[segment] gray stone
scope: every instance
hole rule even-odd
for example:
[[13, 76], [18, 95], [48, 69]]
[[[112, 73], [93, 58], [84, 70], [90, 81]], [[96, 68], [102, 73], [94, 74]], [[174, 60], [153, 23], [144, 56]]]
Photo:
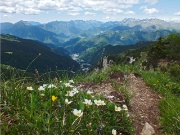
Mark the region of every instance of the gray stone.
[[144, 127], [143, 127], [141, 135], [151, 135], [155, 134], [155, 130], [154, 129], [150, 124], [146, 122]]

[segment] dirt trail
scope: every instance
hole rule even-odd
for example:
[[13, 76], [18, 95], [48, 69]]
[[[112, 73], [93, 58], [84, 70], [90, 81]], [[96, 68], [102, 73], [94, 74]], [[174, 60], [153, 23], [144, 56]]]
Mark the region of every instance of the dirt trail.
[[[151, 88], [147, 87], [147, 86], [142, 78], [135, 73], [131, 73], [127, 78], [126, 76], [127, 84], [127, 88], [130, 93], [132, 97], [130, 99], [130, 114], [132, 117], [135, 130], [135, 135], [141, 135], [142, 130], [146, 122], [147, 122], [154, 128], [155, 132], [156, 133], [152, 135], [162, 135], [159, 130], [160, 129], [158, 121], [159, 113], [158, 105], [160, 97], [159, 98], [158, 94], [155, 94]], [[83, 82], [78, 85], [82, 85], [83, 90], [90, 90], [98, 94], [103, 93], [106, 97], [111, 96], [109, 95], [114, 96], [112, 102], [117, 102], [126, 103], [126, 99], [123, 97], [121, 93], [116, 91], [113, 87], [113, 86], [112, 82], [104, 82], [96, 84], [97, 83], [89, 83]], [[124, 74], [121, 72], [116, 72], [110, 75], [111, 80], [112, 80], [119, 84], [124, 84], [125, 82]], [[143, 134], [146, 135], [148, 134]]]
[[145, 83], [140, 77], [133, 73], [128, 76], [128, 89], [132, 96], [132, 97], [130, 100], [131, 112], [135, 129], [136, 135], [140, 135], [145, 124], [147, 122], [153, 127], [155, 131], [155, 135], [161, 135], [159, 128], [158, 118], [159, 114], [158, 104], [160, 97], [156, 94], [155, 94], [151, 88], [147, 87]]

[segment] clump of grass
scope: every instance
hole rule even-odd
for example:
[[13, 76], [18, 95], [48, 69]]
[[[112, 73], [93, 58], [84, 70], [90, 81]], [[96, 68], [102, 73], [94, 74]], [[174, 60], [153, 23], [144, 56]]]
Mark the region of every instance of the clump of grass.
[[176, 82], [173, 82], [167, 73], [153, 72], [145, 71], [141, 71], [141, 73], [143, 77], [148, 85], [154, 88], [155, 92], [159, 92], [157, 93], [161, 94], [162, 98], [160, 101], [159, 105], [160, 111], [160, 121], [163, 131], [171, 134], [178, 135], [180, 132], [180, 97], [179, 99], [180, 93], [179, 94], [180, 88], [180, 84]]
[[[84, 91], [79, 87], [75, 84], [73, 80], [61, 80], [51, 81], [47, 84], [38, 85], [34, 83], [29, 82], [23, 83], [25, 81], [15, 80], [12, 82], [8, 81], [2, 82], [1, 89], [2, 89], [1, 96], [1, 108], [2, 106], [1, 114], [1, 118], [2, 122], [1, 127], [1, 133], [4, 134], [84, 134], [82, 135], [88, 134], [92, 135], [99, 134], [111, 134], [113, 130], [126, 135], [133, 135], [132, 123], [128, 114], [127, 108], [123, 108], [122, 106], [119, 106], [106, 100], [103, 95], [97, 96], [91, 95]], [[120, 109], [116, 109], [118, 106]]]

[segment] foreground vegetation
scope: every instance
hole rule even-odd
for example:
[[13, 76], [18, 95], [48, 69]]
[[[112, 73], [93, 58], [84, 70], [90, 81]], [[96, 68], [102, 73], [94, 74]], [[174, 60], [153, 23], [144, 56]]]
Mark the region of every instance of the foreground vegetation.
[[132, 135], [133, 133], [132, 123], [128, 113], [128, 107], [124, 104], [118, 105], [109, 101], [110, 100], [105, 99], [103, 95], [98, 96], [90, 91], [86, 90], [82, 90], [80, 86], [76, 85], [75, 80], [68, 80], [66, 77], [62, 80], [57, 79], [53, 80], [49, 80], [49, 84], [38, 84], [30, 82], [26, 79], [18, 79], [15, 78], [4, 82], [3, 81], [1, 86], [2, 92], [2, 104], [1, 121], [2, 119], [1, 132], [3, 134], [68, 134], [95, 134], [111, 134], [115, 132], [124, 134], [128, 135]]
[[105, 98], [102, 94], [98, 96], [87, 89], [83, 89], [76, 82], [82, 81], [97, 83], [101, 83], [104, 81], [110, 81], [109, 77], [110, 73], [117, 71], [121, 71], [127, 74], [135, 72], [141, 75], [149, 86], [153, 88], [155, 92], [159, 93], [161, 97], [161, 100], [159, 104], [160, 112], [160, 117], [159, 119], [163, 132], [176, 135], [180, 132], [180, 109], [180, 84], [170, 78], [168, 74], [162, 73], [158, 71], [152, 72], [141, 70], [133, 66], [121, 65], [117, 65], [111, 67], [104, 71], [93, 72], [85, 76], [84, 75], [80, 75], [71, 80], [67, 78], [61, 79], [57, 78], [53, 80], [49, 80], [49, 84], [37, 83], [30, 81], [26, 78], [20, 79], [16, 78], [2, 82], [1, 89], [2, 89], [1, 96], [2, 94], [1, 107], [2, 105], [1, 118], [2, 122], [1, 129], [1, 134], [84, 134], [112, 134], [112, 130], [125, 135], [133, 135], [134, 131], [132, 124], [131, 117], [128, 113], [128, 104], [118, 104], [111, 102]]

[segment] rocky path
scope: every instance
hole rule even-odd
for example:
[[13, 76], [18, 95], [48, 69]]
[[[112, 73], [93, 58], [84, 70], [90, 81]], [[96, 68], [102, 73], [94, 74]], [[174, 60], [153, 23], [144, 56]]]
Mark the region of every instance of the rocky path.
[[135, 129], [135, 131], [136, 135], [161, 135], [160, 131], [158, 130], [160, 129], [159, 126], [158, 119], [159, 113], [158, 104], [160, 97], [156, 94], [155, 94], [151, 88], [147, 87], [144, 81], [138, 76], [135, 75], [137, 74], [130, 74], [128, 77], [128, 89], [130, 93], [132, 96], [130, 100], [131, 112]]

